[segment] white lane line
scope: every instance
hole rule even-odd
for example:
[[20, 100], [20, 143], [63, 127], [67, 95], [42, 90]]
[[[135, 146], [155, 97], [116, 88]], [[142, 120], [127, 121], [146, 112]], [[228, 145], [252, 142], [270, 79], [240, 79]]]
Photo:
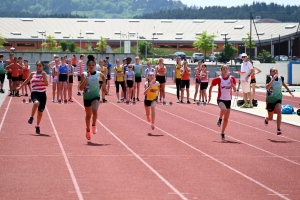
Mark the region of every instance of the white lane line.
[[[120, 139], [102, 123], [97, 119], [97, 122], [104, 128], [118, 141], [130, 152], [139, 160], [149, 169], [162, 181], [175, 193], [182, 199], [187, 200], [187, 198], [179, 191], [168, 181], [153, 168], [128, 146]], [[73, 99], [74, 101], [84, 109], [84, 107], [75, 99]]]
[[9, 109], [9, 107], [11, 103], [12, 98], [11, 96], [7, 106], [4, 114], [0, 124], [0, 132], [4, 123], [4, 121], [6, 117], [7, 113]]
[[49, 119], [55, 134], [57, 140], [62, 153], [65, 161], [65, 163], [67, 167], [69, 172], [75, 189], [79, 200], [84, 200], [83, 196], [77, 181], [73, 171], [70, 163], [67, 156], [61, 141], [59, 136], [52, 119], [50, 114], [46, 106], [46, 109], [45, 109], [49, 117]]
[[[234, 121], [229, 119], [229, 121], [235, 123], [251, 128], [267, 133], [274, 135], [274, 133], [267, 131], [263, 129], [258, 128], [256, 127], [241, 123], [241, 122]], [[207, 114], [212, 116], [219, 117], [219, 116], [208, 112], [193, 108], [185, 105], [179, 104], [179, 105], [193, 110]], [[278, 137], [282, 137], [296, 142], [300, 142], [299, 140], [291, 138], [281, 135]], [[249, 113], [244, 113], [247, 114]]]
[[[165, 131], [156, 126], [156, 130], [157, 129], [173, 138], [174, 139], [197, 151], [211, 159], [229, 169], [238, 174], [251, 181], [265, 189], [282, 198], [288, 200], [288, 198], [272, 189], [260, 182], [254, 179], [239, 171], [221, 161], [193, 146], [180, 139]], [[133, 116], [148, 124], [150, 124], [144, 120], [136, 115], [134, 114], [113, 103], [110, 103], [128, 113]]]
[[[296, 162], [286, 158], [273, 153], [258, 147], [254, 145], [250, 144], [246, 142], [227, 135], [227, 137], [228, 137], [239, 142], [247, 145], [264, 152], [287, 161], [300, 166], [300, 163]], [[221, 131], [216, 131], [212, 129], [205, 126], [199, 124], [195, 122], [184, 118], [169, 112], [159, 108], [157, 108], [157, 109], [162, 111], [170, 115], [174, 116], [191, 123], [206, 129], [219, 134], [220, 132]]]

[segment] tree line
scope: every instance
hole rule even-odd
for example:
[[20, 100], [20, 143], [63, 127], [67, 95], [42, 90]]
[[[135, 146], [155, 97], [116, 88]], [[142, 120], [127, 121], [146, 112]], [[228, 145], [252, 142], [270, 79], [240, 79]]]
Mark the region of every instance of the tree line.
[[136, 16], [133, 18], [146, 19], [250, 19], [250, 12], [253, 12], [253, 17], [260, 16], [261, 19], [274, 19], [283, 22], [300, 22], [300, 6], [281, 5], [274, 3], [267, 4], [263, 2], [254, 2], [250, 5], [245, 4], [241, 6], [226, 7], [222, 6], [217, 6], [199, 7], [193, 6], [175, 9], [163, 10], [159, 10], [159, 11]]

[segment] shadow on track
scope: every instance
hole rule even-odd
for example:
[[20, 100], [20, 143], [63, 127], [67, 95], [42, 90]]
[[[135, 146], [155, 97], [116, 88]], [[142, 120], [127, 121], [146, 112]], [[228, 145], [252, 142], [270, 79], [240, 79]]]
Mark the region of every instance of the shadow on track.
[[107, 146], [112, 144], [101, 144], [95, 143], [88, 141], [86, 145], [91, 146]]
[[157, 135], [150, 133], [148, 133], [148, 136], [156, 137], [160, 137], [165, 135]]
[[274, 143], [291, 143], [294, 141], [280, 141], [271, 139], [267, 139], [271, 142]]
[[227, 144], [242, 144], [242, 143], [228, 140], [224, 140], [226, 141], [213, 141], [213, 142]]

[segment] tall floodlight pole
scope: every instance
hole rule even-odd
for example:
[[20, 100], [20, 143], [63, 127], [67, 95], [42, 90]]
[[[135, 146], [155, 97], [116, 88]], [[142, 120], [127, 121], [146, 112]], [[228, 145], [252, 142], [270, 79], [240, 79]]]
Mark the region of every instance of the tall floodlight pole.
[[251, 55], [252, 43], [251, 39], [252, 35], [252, 12], [250, 12], [250, 39], [249, 37], [250, 47], [249, 58], [252, 59]]
[[121, 49], [122, 45], [121, 40], [122, 32], [120, 30], [120, 52], [121, 54]]
[[81, 29], [80, 31], [80, 53], [81, 51]]

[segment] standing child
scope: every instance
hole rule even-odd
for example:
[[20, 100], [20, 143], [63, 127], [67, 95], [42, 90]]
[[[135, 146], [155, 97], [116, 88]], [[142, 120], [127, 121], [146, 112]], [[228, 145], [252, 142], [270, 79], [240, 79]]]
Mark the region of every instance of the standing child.
[[127, 101], [132, 102], [133, 92], [133, 87], [135, 80], [135, 72], [133, 71], [133, 67], [130, 63], [128, 66], [128, 71], [126, 71], [125, 76], [125, 84], [127, 88], [127, 93], [126, 91], [127, 96], [125, 102], [124, 100], [125, 104]]
[[[198, 65], [195, 69], [195, 88], [194, 99], [193, 104], [197, 103], [196, 102], [197, 95], [199, 90], [199, 88], [201, 85], [201, 78], [200, 73], [202, 69], [202, 61], [198, 61]], [[201, 100], [201, 92], [199, 92], [199, 104]]]
[[106, 66], [105, 65], [105, 61], [101, 60], [99, 62], [99, 67], [98, 71], [99, 71], [105, 76], [101, 76], [99, 82], [99, 89], [101, 90], [102, 100], [103, 103], [107, 102], [106, 98], [105, 100], [106, 90], [107, 92], [106, 87], [106, 81], [107, 73], [108, 71]]
[[140, 84], [142, 81], [142, 77], [141, 77], [143, 69], [142, 65], [140, 63], [140, 58], [138, 57], [135, 58], [135, 63], [133, 67], [134, 69], [135, 75], [134, 92], [133, 97], [133, 101], [139, 101], [140, 85]]
[[[30, 66], [28, 65], [28, 61], [26, 60], [24, 60], [23, 72], [22, 79], [22, 83], [29, 77], [30, 73]], [[29, 90], [31, 94], [31, 89], [30, 82], [28, 82], [22, 89], [22, 91], [24, 87], [25, 91], [25, 96], [28, 96], [28, 91]], [[28, 90], [26, 89], [28, 88]]]
[[[145, 97], [144, 104], [146, 115], [147, 120], [150, 124], [151, 121], [151, 127], [153, 131], [155, 127], [155, 125], [154, 127], [155, 117], [155, 108], [157, 101], [159, 88], [160, 86], [159, 82], [155, 80], [155, 76], [154, 72], [149, 72], [148, 75], [148, 81], [145, 82], [145, 89], [144, 93]], [[151, 119], [150, 117], [151, 114]]]
[[115, 70], [115, 78], [116, 94], [118, 100], [117, 103], [120, 103], [121, 101], [119, 93], [119, 88], [121, 85], [122, 91], [124, 94], [125, 86], [124, 79], [124, 75], [123, 66], [120, 65], [120, 61], [118, 58], [116, 61], [116, 66], [114, 70]]
[[254, 70], [254, 73], [252, 73], [251, 78], [250, 85], [251, 83], [252, 95], [252, 99], [255, 100], [255, 94], [256, 84], [256, 80], [255, 75], [261, 73], [262, 71], [258, 68], [253, 65], [253, 61], [251, 59], [250, 62], [253, 66]]
[[3, 59], [4, 57], [1, 53], [0, 55], [0, 93], [5, 93], [3, 89], [3, 86], [5, 78], [5, 71]]
[[278, 70], [274, 67], [270, 69], [270, 75], [267, 76], [266, 84], [266, 88], [267, 92], [266, 99], [267, 106], [266, 108], [268, 112], [268, 114], [266, 118], [265, 119], [265, 125], [267, 126], [269, 121], [273, 120], [274, 108], [277, 112], [277, 135], [281, 135], [282, 134], [281, 129], [281, 124], [282, 116], [281, 112], [282, 98], [282, 93], [281, 89], [283, 85], [292, 97], [294, 97], [294, 96], [284, 82], [284, 77], [278, 75]]
[[81, 96], [80, 88], [81, 76], [84, 71], [85, 71], [84, 58], [85, 58], [84, 54], [81, 54], [80, 57], [79, 62], [78, 60], [77, 70], [78, 86], [78, 91], [77, 95], [80, 96]]
[[207, 95], [206, 91], [208, 86], [209, 78], [208, 80], [209, 71], [208, 73], [206, 64], [202, 64], [202, 69], [200, 73], [201, 80], [200, 91], [202, 98], [202, 102], [201, 100], [200, 104], [205, 105], [207, 104]]
[[88, 59], [87, 64], [88, 71], [87, 72], [83, 72], [81, 76], [80, 88], [83, 92], [83, 99], [86, 115], [85, 119], [86, 125], [86, 136], [87, 140], [91, 140], [90, 125], [90, 121], [92, 117], [92, 130], [93, 134], [97, 134], [97, 129], [96, 125], [97, 115], [100, 98], [99, 88], [99, 84], [100, 76], [104, 75], [100, 72], [95, 70], [96, 63], [93, 55], [88, 55]]
[[186, 60], [185, 59], [183, 66], [180, 70], [181, 78], [181, 99], [180, 103], [184, 103], [183, 99], [184, 97], [184, 91], [186, 88], [187, 98], [187, 103], [190, 104], [189, 98], [189, 94], [190, 80], [191, 70], [188, 66], [188, 64]]
[[69, 102], [73, 102], [72, 97], [72, 92], [73, 80], [74, 68], [72, 64], [71, 65], [72, 61], [70, 58], [68, 61], [68, 81], [67, 86], [68, 94]]
[[159, 58], [158, 64], [157, 64], [155, 72], [156, 72], [156, 82], [157, 80], [160, 84], [160, 89], [159, 93], [160, 97], [160, 102], [166, 103], [165, 94], [165, 89], [166, 77], [166, 73], [167, 71], [165, 66], [163, 62], [164, 61], [163, 58]]
[[181, 61], [181, 57], [178, 56], [176, 59], [175, 72], [174, 82], [176, 85], [176, 91], [177, 99], [177, 103], [180, 103], [180, 99], [181, 83], [181, 75], [180, 71], [182, 66]]
[[29, 117], [28, 123], [31, 124], [33, 123], [34, 117], [37, 110], [38, 110], [37, 117], [37, 125], [35, 126], [37, 135], [38, 134], [40, 134], [40, 124], [46, 104], [47, 99], [46, 94], [46, 88], [48, 85], [48, 79], [47, 75], [45, 71], [43, 71], [44, 67], [44, 63], [40, 61], [39, 60], [36, 64], [36, 72], [32, 72], [28, 78], [16, 89], [19, 90], [30, 81], [31, 81], [32, 85], [31, 99], [33, 103], [33, 105], [30, 118]]
[[66, 61], [64, 57], [61, 58], [61, 63], [59, 67], [58, 73], [59, 83], [59, 88], [58, 86], [59, 92], [58, 90], [60, 98], [58, 101], [58, 103], [60, 103], [64, 102], [66, 104], [68, 102], [67, 99], [67, 92], [68, 74], [68, 69], [67, 65], [65, 61]]
[[[52, 95], [53, 99], [52, 97], [52, 102], [58, 102], [59, 97], [59, 93], [60, 89], [59, 91], [58, 76], [58, 72], [60, 64], [60, 63], [59, 59], [56, 59], [54, 65], [54, 67], [52, 69]], [[55, 93], [57, 97], [55, 101]]]
[[15, 96], [20, 97], [19, 93], [20, 92], [15, 89], [19, 86], [18, 82], [19, 84], [19, 70], [22, 69], [22, 66], [18, 64], [18, 61], [16, 57], [14, 57], [14, 62], [7, 66], [6, 65], [6, 70], [11, 71], [12, 87], [12, 95], [9, 96]]
[[208, 103], [209, 103], [211, 99], [212, 89], [214, 86], [218, 85], [218, 93], [217, 102], [220, 109], [220, 112], [217, 124], [220, 128], [223, 120], [223, 123], [221, 133], [221, 139], [225, 141], [225, 130], [227, 126], [230, 113], [232, 94], [232, 89], [235, 93], [236, 89], [236, 79], [232, 76], [230, 76], [229, 72], [229, 68], [227, 65], [223, 65], [222, 67], [221, 65], [221, 74], [220, 76], [213, 79], [209, 89]]

